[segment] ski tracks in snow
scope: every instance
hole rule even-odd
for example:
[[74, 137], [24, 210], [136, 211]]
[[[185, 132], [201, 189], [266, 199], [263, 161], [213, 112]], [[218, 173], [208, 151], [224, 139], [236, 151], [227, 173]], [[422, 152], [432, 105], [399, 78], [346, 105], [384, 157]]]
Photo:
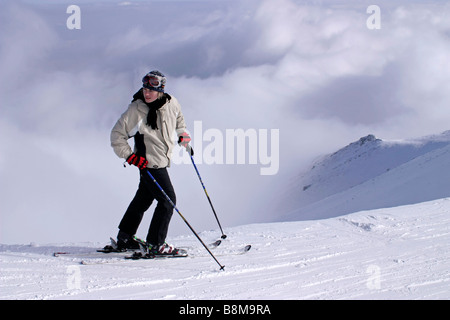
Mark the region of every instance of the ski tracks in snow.
[[[79, 265], [79, 259], [64, 257], [55, 258], [49, 255], [49, 247], [0, 246], [0, 299], [243, 299], [448, 299], [450, 279], [450, 215], [450, 201], [443, 199], [420, 204], [389, 209], [372, 210], [324, 220], [246, 225], [227, 229], [228, 238], [213, 251], [225, 267], [225, 271], [220, 271], [212, 259], [203, 252], [194, 236], [181, 236], [171, 239], [175, 243], [189, 247], [193, 257], [175, 259], [123, 261], [94, 265]], [[252, 244], [252, 249], [244, 255], [226, 255], [240, 248], [244, 244]], [[214, 239], [215, 231], [201, 233], [203, 239]]]

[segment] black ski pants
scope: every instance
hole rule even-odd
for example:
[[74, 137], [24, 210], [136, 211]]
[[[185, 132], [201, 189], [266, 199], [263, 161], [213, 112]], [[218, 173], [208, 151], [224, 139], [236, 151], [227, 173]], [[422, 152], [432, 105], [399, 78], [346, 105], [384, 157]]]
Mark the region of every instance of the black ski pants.
[[134, 197], [124, 215], [119, 225], [120, 230], [130, 235], [135, 235], [142, 220], [144, 214], [149, 208], [156, 198], [157, 204], [151, 222], [146, 239], [151, 244], [156, 245], [160, 245], [164, 243], [167, 236], [169, 224], [173, 213], [173, 207], [169, 202], [161, 191], [151, 179], [146, 170], [148, 170], [172, 201], [176, 204], [176, 196], [166, 168], [158, 169], [145, 169], [140, 171], [140, 181], [138, 189]]

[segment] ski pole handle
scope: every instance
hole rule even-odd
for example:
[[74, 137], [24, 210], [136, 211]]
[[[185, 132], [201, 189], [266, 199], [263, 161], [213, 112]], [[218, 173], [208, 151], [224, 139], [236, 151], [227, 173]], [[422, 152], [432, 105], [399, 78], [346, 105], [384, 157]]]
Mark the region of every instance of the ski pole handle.
[[193, 148], [189, 145], [186, 145], [186, 151], [191, 155], [189, 156], [193, 156], [194, 154]]

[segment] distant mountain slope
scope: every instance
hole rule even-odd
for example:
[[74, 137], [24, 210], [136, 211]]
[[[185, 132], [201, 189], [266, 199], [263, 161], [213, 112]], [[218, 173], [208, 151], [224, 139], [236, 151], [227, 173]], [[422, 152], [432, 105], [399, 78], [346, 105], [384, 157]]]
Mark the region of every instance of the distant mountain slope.
[[361, 210], [395, 206], [420, 202], [450, 196], [450, 130], [443, 133], [412, 140], [396, 141], [384, 141], [371, 135], [364, 137], [332, 154], [324, 157], [315, 163], [311, 170], [301, 176], [290, 195], [291, 199], [287, 200], [290, 206], [286, 209], [288, 220], [315, 219], [340, 215]]

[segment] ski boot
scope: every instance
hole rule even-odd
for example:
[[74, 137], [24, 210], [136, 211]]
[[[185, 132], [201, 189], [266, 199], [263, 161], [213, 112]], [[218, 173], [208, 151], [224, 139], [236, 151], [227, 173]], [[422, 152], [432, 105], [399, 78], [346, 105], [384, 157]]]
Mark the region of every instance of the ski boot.
[[117, 247], [118, 251], [131, 251], [138, 250], [140, 249], [139, 240], [134, 236], [132, 236], [122, 231], [119, 231], [117, 238]]

